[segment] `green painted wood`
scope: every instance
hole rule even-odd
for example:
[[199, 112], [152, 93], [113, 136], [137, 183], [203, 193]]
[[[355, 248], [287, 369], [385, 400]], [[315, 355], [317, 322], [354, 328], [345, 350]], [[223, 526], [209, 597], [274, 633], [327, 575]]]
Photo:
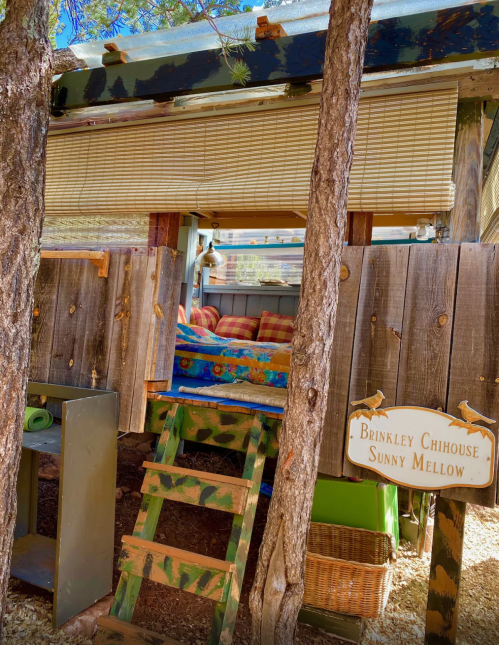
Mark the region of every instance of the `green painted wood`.
[[250, 543], [254, 522], [266, 452], [266, 436], [267, 428], [265, 416], [258, 413], [254, 418], [244, 467], [243, 478], [251, 480], [253, 483], [249, 493], [245, 513], [234, 518], [232, 529], [226, 556], [226, 560], [236, 564], [236, 569], [230, 581], [226, 601], [217, 603], [209, 641], [209, 645], [230, 645], [232, 640]]
[[[147, 494], [171, 500], [224, 511], [237, 514], [241, 513], [245, 507], [248, 493], [248, 488], [235, 478], [221, 477], [219, 481], [211, 477], [203, 477], [203, 473], [180, 468], [156, 470], [150, 466], [146, 471], [141, 492]], [[226, 481], [233, 478], [234, 482]]]
[[[185, 411], [181, 431], [181, 439], [185, 439], [238, 451], [246, 452], [253, 421], [253, 415], [223, 411], [212, 408], [204, 408], [197, 406], [183, 405]], [[174, 403], [166, 401], [155, 401], [149, 400], [147, 408], [145, 430], [161, 434], [167, 414], [171, 409]], [[276, 457], [278, 453], [278, 437], [283, 422], [279, 419], [270, 419], [266, 420], [268, 437], [266, 457]]]
[[[175, 403], [165, 417], [164, 429], [159, 442], [154, 459], [155, 463], [163, 463], [172, 465], [174, 460], [180, 438], [180, 426], [182, 422], [183, 407]], [[111, 615], [127, 622], [131, 622], [142, 581], [141, 577], [124, 572], [120, 579], [111, 611]], [[148, 540], [153, 540], [163, 502], [162, 497], [153, 497], [149, 495], [144, 495], [142, 500], [133, 535]]]
[[[499, 54], [499, 2], [493, 1], [468, 5], [374, 22], [370, 26], [364, 67], [365, 71], [400, 68], [439, 62], [450, 62]], [[135, 99], [152, 99], [163, 101], [176, 96], [234, 89], [231, 79], [231, 73], [218, 49], [197, 52], [67, 73], [56, 82], [53, 97], [53, 109], [57, 111]], [[304, 82], [322, 77], [326, 36], [326, 30], [261, 41], [253, 52], [245, 50], [243, 56], [251, 72], [250, 86], [261, 86], [274, 84]]]
[[[218, 568], [217, 563], [213, 558], [199, 556], [199, 561], [193, 562], [192, 558], [195, 554], [143, 540], [138, 544], [131, 544], [125, 537], [119, 559], [118, 568], [123, 572], [128, 573], [130, 577], [135, 576], [148, 579], [155, 582], [218, 601], [226, 600], [231, 573], [225, 569]], [[227, 564], [222, 561], [218, 566]], [[212, 561], [205, 564], [205, 560]]]
[[126, 645], [183, 645], [178, 641], [174, 640], [128, 623], [121, 621], [109, 616], [103, 616], [98, 619], [98, 624], [99, 630], [95, 639], [94, 645], [123, 645], [126, 641]]

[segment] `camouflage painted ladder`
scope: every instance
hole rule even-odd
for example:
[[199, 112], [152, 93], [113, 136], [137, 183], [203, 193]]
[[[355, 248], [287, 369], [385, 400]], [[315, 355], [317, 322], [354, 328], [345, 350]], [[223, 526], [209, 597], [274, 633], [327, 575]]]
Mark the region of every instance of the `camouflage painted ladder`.
[[[175, 641], [130, 624], [143, 578], [209, 598], [216, 602], [214, 618], [209, 645], [231, 645], [253, 526], [266, 453], [267, 429], [265, 414], [256, 414], [248, 438], [244, 470], [242, 479], [180, 468], [173, 465], [181, 434], [185, 408], [177, 403], [168, 412], [153, 462], [144, 462], [146, 472], [142, 488], [143, 497], [133, 536], [124, 536], [118, 567], [122, 572], [110, 617], [100, 619], [95, 645], [176, 645], [180, 645]], [[235, 514], [225, 561], [154, 543], [154, 537], [164, 498], [226, 511]]]

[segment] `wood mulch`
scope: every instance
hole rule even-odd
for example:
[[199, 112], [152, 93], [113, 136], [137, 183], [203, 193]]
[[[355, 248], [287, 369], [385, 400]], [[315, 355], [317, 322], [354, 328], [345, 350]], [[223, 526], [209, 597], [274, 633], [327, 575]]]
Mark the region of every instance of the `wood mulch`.
[[[499, 511], [470, 506], [466, 526], [463, 580], [460, 604], [459, 645], [482, 645], [499, 642], [499, 605], [495, 599], [499, 583]], [[424, 641], [424, 622], [429, 561], [429, 554], [420, 560], [409, 545], [402, 545], [392, 592], [384, 618], [368, 622], [362, 645], [422, 645]], [[211, 601], [159, 585], [144, 581], [134, 615], [134, 623], [176, 639], [187, 645], [204, 645], [208, 640], [214, 605]], [[156, 533], [156, 541], [187, 550], [224, 559], [231, 528], [232, 514], [165, 501]], [[12, 581], [5, 624], [5, 645], [24, 643], [28, 645], [90, 645], [91, 641], [78, 637], [69, 637], [50, 628], [51, 595], [36, 588]], [[115, 565], [119, 554], [121, 535], [132, 533], [140, 505], [140, 489], [144, 473], [142, 466], [148, 447], [147, 441], [141, 446], [142, 452], [130, 444], [120, 442], [117, 485], [125, 491], [116, 504]], [[250, 617], [248, 601], [270, 499], [260, 496], [233, 645], [250, 645]], [[186, 454], [177, 460], [176, 465], [238, 477], [242, 472], [242, 455], [219, 450], [198, 450], [199, 445], [186, 445]], [[38, 532], [55, 538], [57, 511], [58, 480], [39, 482]], [[296, 645], [336, 645], [343, 642], [310, 627], [299, 624]], [[273, 460], [268, 460], [263, 480], [271, 483], [274, 465]], [[113, 593], [120, 577], [115, 567]]]

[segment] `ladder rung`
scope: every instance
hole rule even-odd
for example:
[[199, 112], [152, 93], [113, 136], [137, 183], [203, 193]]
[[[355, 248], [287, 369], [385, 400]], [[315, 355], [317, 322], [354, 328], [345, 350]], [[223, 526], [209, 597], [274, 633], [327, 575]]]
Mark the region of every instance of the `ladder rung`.
[[225, 600], [227, 590], [231, 575], [235, 570], [235, 563], [221, 560], [145, 540], [132, 536], [122, 536], [123, 545], [118, 564], [118, 568], [122, 571], [166, 585], [219, 601]]
[[98, 618], [98, 624], [99, 628], [96, 636], [94, 645], [182, 645], [179, 641], [163, 636], [120, 620], [112, 616], [102, 617]]
[[141, 492], [167, 499], [229, 512], [236, 514], [243, 514], [245, 510], [249, 488], [253, 485], [251, 480], [232, 477], [166, 465], [144, 462], [142, 467], [147, 468]]

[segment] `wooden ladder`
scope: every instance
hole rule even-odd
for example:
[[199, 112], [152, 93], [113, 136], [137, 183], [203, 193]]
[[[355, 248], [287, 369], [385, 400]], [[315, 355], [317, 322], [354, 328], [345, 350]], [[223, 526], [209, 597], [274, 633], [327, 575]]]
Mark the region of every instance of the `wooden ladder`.
[[[242, 479], [181, 468], [173, 466], [180, 438], [184, 410], [182, 406], [175, 403], [167, 415], [153, 462], [145, 462], [146, 473], [141, 491], [144, 495], [132, 536], [124, 536], [118, 567], [122, 572], [110, 616], [100, 618], [95, 645], [160, 645], [164, 644], [179, 645], [176, 641], [130, 624], [143, 578], [209, 598], [216, 602], [209, 645], [230, 645], [235, 625], [265, 459], [267, 435], [265, 426], [266, 416], [260, 413], [255, 414], [247, 449]], [[154, 543], [154, 537], [164, 498], [234, 513], [232, 528], [225, 561]]]

